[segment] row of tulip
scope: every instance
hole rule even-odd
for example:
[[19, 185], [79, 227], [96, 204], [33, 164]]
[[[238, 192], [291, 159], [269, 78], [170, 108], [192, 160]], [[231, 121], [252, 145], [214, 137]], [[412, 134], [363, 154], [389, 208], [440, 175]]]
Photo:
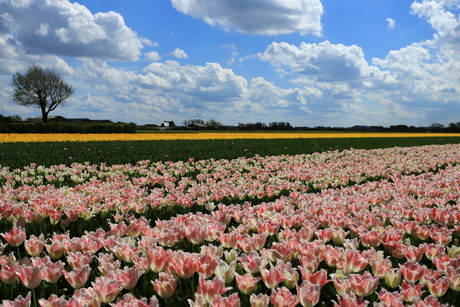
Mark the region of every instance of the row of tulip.
[[294, 191], [304, 192], [315, 191], [385, 178], [396, 181], [399, 175], [434, 171], [447, 165], [457, 164], [460, 159], [460, 145], [445, 145], [390, 149], [337, 151], [308, 155], [242, 158], [233, 160], [218, 160], [152, 163], [148, 161], [141, 161], [136, 165], [117, 165], [113, 166], [84, 164], [60, 165], [47, 168], [33, 164], [22, 169], [11, 170], [4, 166], [0, 171], [0, 182], [2, 186], [0, 217], [11, 220], [38, 221], [43, 218], [50, 218], [51, 224], [76, 222], [80, 217], [87, 221], [92, 216], [111, 211], [125, 212], [134, 212], [145, 215], [154, 209], [151, 215], [156, 217], [159, 209], [174, 207], [196, 210], [212, 209], [215, 203], [255, 202], [270, 201]]
[[254, 133], [246, 132], [185, 132], [179, 133], [170, 132], [166, 133], [154, 133], [126, 134], [122, 133], [110, 134], [67, 134], [63, 133], [35, 134], [29, 134], [25, 133], [19, 134], [14, 133], [6, 134], [1, 134], [0, 142], [67, 142], [72, 141], [77, 142], [100, 141], [141, 141], [164, 140], [203, 140], [226, 139], [234, 140], [237, 139], [286, 139], [309, 138], [372, 138], [419, 137], [423, 138], [430, 137], [453, 137], [460, 136], [458, 133], [358, 133], [354, 132], [350, 133], [332, 133], [328, 132], [324, 133], [301, 132], [297, 133], [293, 132], [258, 132]]
[[[386, 150], [388, 157], [380, 157], [381, 161], [389, 161], [386, 169], [376, 173], [378, 154], [386, 151], [353, 151], [313, 155], [308, 159], [288, 156], [221, 161], [169, 163], [162, 164], [160, 170], [147, 161], [139, 162], [134, 171], [130, 166], [113, 166], [113, 175], [87, 181], [73, 187], [36, 186], [23, 184], [15, 188], [7, 174], [0, 201], [1, 233], [5, 243], [0, 245], [0, 291], [4, 306], [38, 303], [43, 306], [99, 306], [102, 302], [119, 306], [189, 305], [194, 306], [269, 306], [312, 306], [320, 302], [335, 301], [336, 305], [352, 304], [385, 306], [455, 304], [460, 288], [460, 213], [457, 208], [460, 197], [460, 173], [458, 145]], [[180, 190], [188, 192], [196, 183], [214, 190], [228, 183], [229, 190], [224, 195], [233, 203], [213, 205], [219, 199], [206, 199], [207, 211], [181, 214], [176, 211], [184, 203], [168, 196]], [[270, 201], [242, 201], [231, 189], [236, 188], [238, 181], [231, 173], [238, 173], [242, 182], [253, 180], [266, 187], [273, 183], [282, 192], [277, 176], [299, 184], [290, 186], [287, 195], [275, 197]], [[364, 173], [362, 184], [350, 185], [351, 180], [344, 180], [342, 186], [310, 193], [301, 188], [306, 182], [322, 178], [313, 166], [303, 169], [315, 157], [313, 164], [341, 176], [340, 169], [346, 169], [345, 174]], [[169, 201], [162, 209], [171, 211], [170, 218], [149, 220], [144, 216], [142, 206], [151, 206], [157, 198]], [[69, 224], [78, 224], [95, 219], [99, 227], [85, 231], [71, 228]], [[53, 231], [37, 233], [36, 225], [50, 224]], [[324, 187], [334, 187], [335, 178], [331, 177]], [[28, 173], [45, 169], [35, 166], [27, 169]], [[199, 203], [196, 196], [189, 206], [197, 207]], [[78, 210], [73, 216], [68, 208]], [[154, 179], [152, 172], [164, 181]], [[368, 181], [377, 177], [383, 177], [377, 181]], [[104, 225], [102, 218], [109, 218]], [[104, 166], [106, 174], [110, 167]]]

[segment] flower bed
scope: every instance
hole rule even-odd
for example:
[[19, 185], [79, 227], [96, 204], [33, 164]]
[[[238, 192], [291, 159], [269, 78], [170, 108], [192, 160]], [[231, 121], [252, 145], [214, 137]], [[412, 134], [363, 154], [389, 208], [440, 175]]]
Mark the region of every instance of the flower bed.
[[142, 133], [138, 134], [128, 133], [114, 133], [110, 134], [86, 133], [77, 134], [55, 133], [44, 134], [16, 133], [6, 133], [0, 134], [0, 143], [15, 142], [70, 142], [109, 141], [140, 141], [163, 140], [206, 140], [225, 139], [229, 140], [242, 139], [288, 139], [321, 138], [398, 138], [417, 137], [424, 138], [431, 137], [435, 138], [444, 137], [459, 137], [460, 133], [397, 133], [393, 132], [387, 133], [379, 133], [365, 132], [361, 133], [355, 132], [348, 133], [344, 132], [337, 133], [327, 132], [254, 132], [185, 132], [177, 133], [173, 132], [161, 133]]
[[460, 144], [371, 150], [347, 150], [308, 155], [241, 158], [233, 160], [162, 162], [141, 161], [134, 165], [74, 164], [69, 167], [60, 165], [47, 168], [32, 164], [21, 169], [1, 168], [0, 229], [3, 240], [0, 244], [0, 294], [4, 306], [32, 303], [47, 306], [99, 305], [109, 303], [119, 306], [182, 306], [240, 306], [312, 306], [320, 302], [340, 305], [353, 304], [385, 306], [455, 304], [460, 290], [460, 213], [458, 209], [460, 194]]

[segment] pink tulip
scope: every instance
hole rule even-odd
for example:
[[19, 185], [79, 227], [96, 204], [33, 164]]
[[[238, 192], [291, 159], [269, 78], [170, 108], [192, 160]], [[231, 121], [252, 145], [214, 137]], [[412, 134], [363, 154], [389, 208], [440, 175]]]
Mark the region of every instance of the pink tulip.
[[64, 272], [64, 276], [67, 281], [74, 289], [78, 289], [83, 287], [86, 283], [90, 275], [91, 269], [89, 265], [84, 265], [82, 268], [73, 270], [73, 271], [68, 272]]
[[304, 224], [304, 226], [303, 227], [299, 229], [297, 236], [299, 241], [306, 242], [310, 242], [313, 238], [315, 234], [315, 231], [316, 227], [310, 224]]
[[206, 279], [212, 276], [213, 275], [218, 263], [219, 263], [219, 258], [210, 256], [211, 255], [205, 254], [201, 254], [197, 255], [197, 261], [199, 264], [197, 267], [197, 272], [201, 275]]
[[159, 274], [159, 278], [151, 282], [155, 291], [161, 298], [166, 299], [170, 298], [174, 293], [177, 287], [177, 283], [178, 279], [177, 276], [164, 272], [160, 272]]
[[234, 293], [227, 297], [223, 297], [218, 295], [214, 296], [213, 307], [240, 307], [241, 303], [237, 293]]
[[250, 299], [250, 303], [251, 307], [268, 307], [270, 302], [270, 296], [264, 294], [260, 294], [256, 295], [255, 294], [251, 294]]
[[340, 269], [344, 270], [347, 272], [356, 273], [361, 271], [365, 269], [367, 266], [369, 262], [366, 258], [361, 255], [359, 251], [355, 250], [348, 250], [343, 258], [339, 260], [339, 261], [336, 266]]
[[41, 266], [41, 275], [42, 279], [50, 283], [56, 283], [59, 279], [64, 273], [64, 268], [65, 264], [61, 261], [57, 261], [59, 262], [49, 262]]
[[31, 267], [33, 266], [20, 265], [17, 273], [19, 278], [24, 286], [30, 289], [35, 289], [40, 284], [42, 279], [41, 272], [41, 267], [37, 266]]
[[384, 306], [404, 307], [403, 306], [404, 296], [402, 293], [395, 291], [397, 292], [390, 292], [383, 288], [382, 288], [378, 294], [378, 295], [380, 302], [381, 302], [385, 304]]
[[447, 271], [447, 267], [451, 265], [451, 263], [452, 259], [446, 254], [444, 253], [442, 253], [432, 259], [432, 261], [435, 266], [437, 270], [442, 271]]
[[254, 251], [247, 255], [243, 253], [240, 257], [237, 258], [245, 271], [252, 274], [260, 272], [260, 267], [265, 267], [266, 263], [264, 263], [264, 259], [255, 251]]
[[367, 296], [373, 293], [377, 288], [379, 284], [379, 278], [375, 277], [373, 277], [369, 272], [365, 272], [362, 274], [351, 274], [350, 276], [351, 290], [359, 296]]
[[26, 232], [24, 228], [13, 226], [8, 233], [6, 233], [2, 234], [3, 237], [11, 246], [16, 247], [20, 245], [25, 241], [26, 237]]
[[336, 265], [340, 258], [340, 255], [344, 252], [343, 249], [337, 249], [330, 245], [326, 245], [323, 251], [322, 252], [322, 256], [326, 264], [330, 267], [336, 267]]
[[128, 244], [120, 243], [122, 244], [117, 244], [116, 246], [112, 247], [112, 250], [117, 258], [122, 261], [128, 263], [133, 263], [135, 258], [137, 257], [139, 250], [139, 249], [135, 247]]
[[185, 227], [185, 235], [190, 242], [195, 245], [203, 242], [205, 238], [206, 234], [206, 228], [202, 225], [198, 224], [194, 224], [187, 227]]
[[94, 290], [96, 296], [98, 300], [102, 303], [111, 303], [116, 298], [123, 288], [123, 282], [121, 281], [106, 277], [97, 277], [95, 281], [96, 282], [92, 282], [92, 286]]
[[148, 260], [150, 264], [150, 268], [153, 272], [158, 273], [164, 271], [165, 268], [171, 256], [172, 252], [171, 250], [165, 250], [161, 247], [157, 247], [159, 248], [155, 248], [148, 251]]
[[119, 269], [121, 265], [121, 262], [118, 260], [110, 262], [101, 262], [99, 266], [98, 265], [98, 269], [102, 275], [102, 276], [106, 276], [110, 275], [110, 273]]
[[281, 288], [276, 288], [272, 290], [271, 295], [271, 303], [272, 303], [274, 307], [285, 307], [296, 306], [299, 302], [297, 295], [292, 294], [290, 290], [288, 288], [284, 287], [279, 287]]
[[117, 270], [112, 272], [109, 276], [115, 279], [122, 281], [123, 285], [123, 289], [130, 290], [134, 289], [137, 284], [139, 277], [145, 272], [141, 270], [140, 270], [138, 266], [135, 265], [130, 268], [126, 267], [125, 268], [124, 270]]
[[429, 277], [424, 279], [424, 283], [425, 285], [428, 289], [431, 295], [435, 296], [436, 297], [440, 297], [444, 295], [447, 291], [448, 290], [450, 285], [450, 281], [448, 277], [444, 276], [437, 278]]
[[68, 306], [69, 304], [65, 299], [65, 297], [64, 296], [58, 297], [57, 295], [53, 294], [47, 299], [39, 299], [39, 305], [42, 307], [47, 306], [51, 307], [52, 306]]
[[349, 307], [347, 306], [354, 307], [364, 307], [368, 306], [368, 301], [364, 301], [362, 297], [357, 297], [355, 293], [347, 293], [342, 296], [338, 296], [337, 298], [338, 302], [334, 302], [334, 307], [340, 307], [344, 306]]
[[326, 229], [322, 229], [315, 231], [315, 236], [320, 240], [326, 243], [327, 242], [329, 242], [332, 238], [333, 233], [332, 232], [330, 228], [324, 228]]
[[223, 294], [231, 288], [225, 288], [225, 284], [223, 280], [219, 278], [216, 277], [211, 280], [206, 280], [201, 276], [200, 275], [199, 279], [197, 292], [196, 293], [203, 296], [207, 302], [213, 302], [215, 294], [216, 295], [221, 295]]
[[452, 232], [451, 230], [444, 227], [440, 227], [432, 226], [430, 230], [430, 236], [436, 243], [440, 245], [445, 246], [452, 240]]
[[346, 236], [351, 232], [349, 231], [345, 231], [343, 228], [339, 227], [334, 227], [332, 230], [332, 241], [336, 244], [343, 244], [343, 243], [346, 238]]
[[436, 306], [443, 306], [435, 296], [431, 295], [428, 295], [422, 302], [421, 298], [417, 297], [414, 302], [412, 306], [417, 307]]
[[15, 283], [19, 276], [15, 273], [17, 272], [19, 267], [17, 262], [16, 262], [11, 265], [6, 264], [6, 263], [1, 266], [0, 274], [0, 278], [2, 282], [8, 285], [11, 285]]
[[430, 244], [428, 244], [424, 245], [424, 252], [426, 257], [430, 260], [445, 252], [445, 246], [432, 243]]
[[45, 240], [43, 234], [40, 234], [38, 238], [37, 236], [31, 235], [29, 239], [25, 241], [25, 249], [29, 256], [34, 257], [36, 257], [40, 255], [40, 254], [43, 250], [45, 245]]
[[400, 286], [400, 291], [403, 295], [404, 299], [404, 301], [409, 303], [413, 303], [417, 297], [421, 297], [422, 295], [422, 288], [425, 286], [419, 282], [416, 286], [413, 282], [403, 281], [401, 285]]
[[415, 282], [419, 281], [423, 274], [426, 267], [424, 266], [420, 266], [418, 263], [414, 262], [407, 262], [400, 266], [400, 267], [401, 272], [404, 279], [411, 282]]
[[312, 253], [310, 254], [306, 254], [300, 257], [299, 261], [301, 266], [313, 272], [315, 272], [323, 259], [321, 253], [320, 255], [314, 254], [316, 253]]
[[236, 246], [237, 242], [235, 235], [232, 233], [221, 233], [218, 238], [221, 244], [224, 248], [233, 248]]
[[331, 281], [327, 279], [327, 271], [324, 269], [322, 269], [314, 273], [313, 273], [307, 269], [303, 268], [304, 267], [299, 267], [302, 277], [302, 281], [307, 281], [313, 284], [318, 285], [322, 288], [327, 282]]
[[84, 288], [75, 290], [75, 291], [73, 295], [69, 300], [70, 307], [71, 306], [83, 306], [94, 307], [98, 307], [101, 305], [97, 298], [96, 293], [94, 289], [90, 287], [91, 288]]
[[415, 262], [420, 262], [424, 254], [424, 247], [422, 246], [415, 247], [413, 246], [409, 246], [404, 249], [403, 250], [404, 255], [407, 259], [407, 260]]
[[428, 239], [430, 237], [430, 233], [429, 229], [427, 225], [418, 225], [420, 226], [416, 227], [415, 233], [419, 239], [423, 241]]
[[267, 238], [267, 234], [254, 234], [253, 236], [245, 235], [237, 242], [238, 247], [242, 250], [247, 254], [253, 251], [260, 250], [264, 247]]
[[273, 243], [271, 249], [270, 249], [275, 259], [279, 259], [285, 262], [291, 262], [294, 257], [296, 253], [296, 250], [290, 242], [286, 241], [279, 243], [275, 242]]
[[447, 269], [447, 275], [451, 283], [450, 284], [450, 288], [454, 290], [455, 291], [460, 291], [460, 267], [457, 268], [450, 266]]
[[67, 251], [67, 247], [62, 240], [53, 240], [51, 244], [46, 244], [45, 247], [48, 253], [52, 259], [59, 259]]
[[172, 253], [168, 262], [166, 270], [182, 278], [187, 279], [192, 277], [197, 271], [198, 267], [200, 264], [198, 260], [192, 254], [181, 251], [177, 251]]
[[246, 295], [252, 293], [255, 289], [260, 279], [259, 277], [254, 277], [251, 273], [247, 273], [244, 275], [240, 275], [237, 273], [235, 273], [236, 283], [238, 288], [240, 292]]
[[5, 307], [30, 307], [32, 304], [31, 296], [31, 292], [27, 292], [29, 293], [23, 298], [20, 294], [14, 301], [4, 300], [2, 302], [2, 306]]
[[259, 234], [265, 234], [269, 236], [275, 235], [279, 230], [280, 226], [280, 223], [278, 222], [273, 221], [269, 219], [265, 220], [263, 220], [258, 222], [256, 226], [257, 230]]
[[66, 257], [67, 261], [72, 268], [75, 269], [80, 269], [86, 265], [90, 264], [94, 256], [89, 252], [82, 253], [80, 252], [69, 252]]
[[352, 290], [351, 280], [348, 277], [340, 278], [338, 276], [334, 275], [332, 277], [333, 284], [334, 282], [334, 287], [338, 294], [338, 295], [342, 296], [347, 293], [350, 293]]
[[261, 268], [260, 272], [261, 274], [261, 278], [267, 288], [272, 289], [276, 288], [279, 284], [281, 282], [285, 279], [285, 276], [284, 278], [280, 269], [276, 267], [273, 267], [270, 263], [271, 267], [270, 270], [264, 269], [266, 268]]
[[377, 277], [382, 278], [384, 278], [387, 273], [391, 271], [392, 265], [391, 261], [387, 258], [383, 259], [373, 258], [374, 259], [370, 259], [369, 264], [372, 270], [372, 274]]
[[123, 298], [118, 300], [114, 303], [111, 304], [111, 306], [116, 307], [153, 307], [153, 305], [148, 303], [147, 298], [144, 297], [140, 299], [137, 299], [134, 295], [130, 293], [126, 293], [123, 297]]
[[314, 284], [308, 281], [304, 281], [301, 285], [302, 286], [297, 286], [297, 295], [299, 299], [300, 303], [303, 307], [310, 307], [315, 305], [319, 302], [320, 296], [320, 292], [321, 288], [319, 284]]
[[359, 234], [359, 238], [361, 243], [364, 247], [378, 247], [381, 243], [380, 239], [381, 235], [377, 230], [371, 230], [369, 231], [363, 232]]

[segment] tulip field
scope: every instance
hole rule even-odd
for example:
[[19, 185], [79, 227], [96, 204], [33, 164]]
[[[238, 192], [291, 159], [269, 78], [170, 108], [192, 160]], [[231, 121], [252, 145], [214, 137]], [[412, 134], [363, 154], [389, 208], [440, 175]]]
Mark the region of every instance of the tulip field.
[[78, 162], [45, 166], [33, 163], [23, 167], [0, 166], [0, 306], [334, 306], [460, 306], [460, 143], [371, 149], [330, 150], [305, 154], [258, 155], [227, 159], [141, 160], [136, 163], [118, 164]]

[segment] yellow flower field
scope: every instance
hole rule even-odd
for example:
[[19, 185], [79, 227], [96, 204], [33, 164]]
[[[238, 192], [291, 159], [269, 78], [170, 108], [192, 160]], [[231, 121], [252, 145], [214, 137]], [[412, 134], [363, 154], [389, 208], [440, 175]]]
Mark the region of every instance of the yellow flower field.
[[222, 139], [278, 139], [309, 138], [366, 138], [377, 137], [382, 138], [405, 137], [459, 137], [460, 133], [313, 133], [309, 132], [289, 133], [266, 132], [252, 133], [226, 132], [220, 133], [214, 133], [205, 132], [201, 133], [154, 133], [132, 134], [0, 134], [0, 143], [17, 142], [62, 142], [73, 141], [77, 142], [92, 141], [138, 141], [171, 140], [199, 140]]

